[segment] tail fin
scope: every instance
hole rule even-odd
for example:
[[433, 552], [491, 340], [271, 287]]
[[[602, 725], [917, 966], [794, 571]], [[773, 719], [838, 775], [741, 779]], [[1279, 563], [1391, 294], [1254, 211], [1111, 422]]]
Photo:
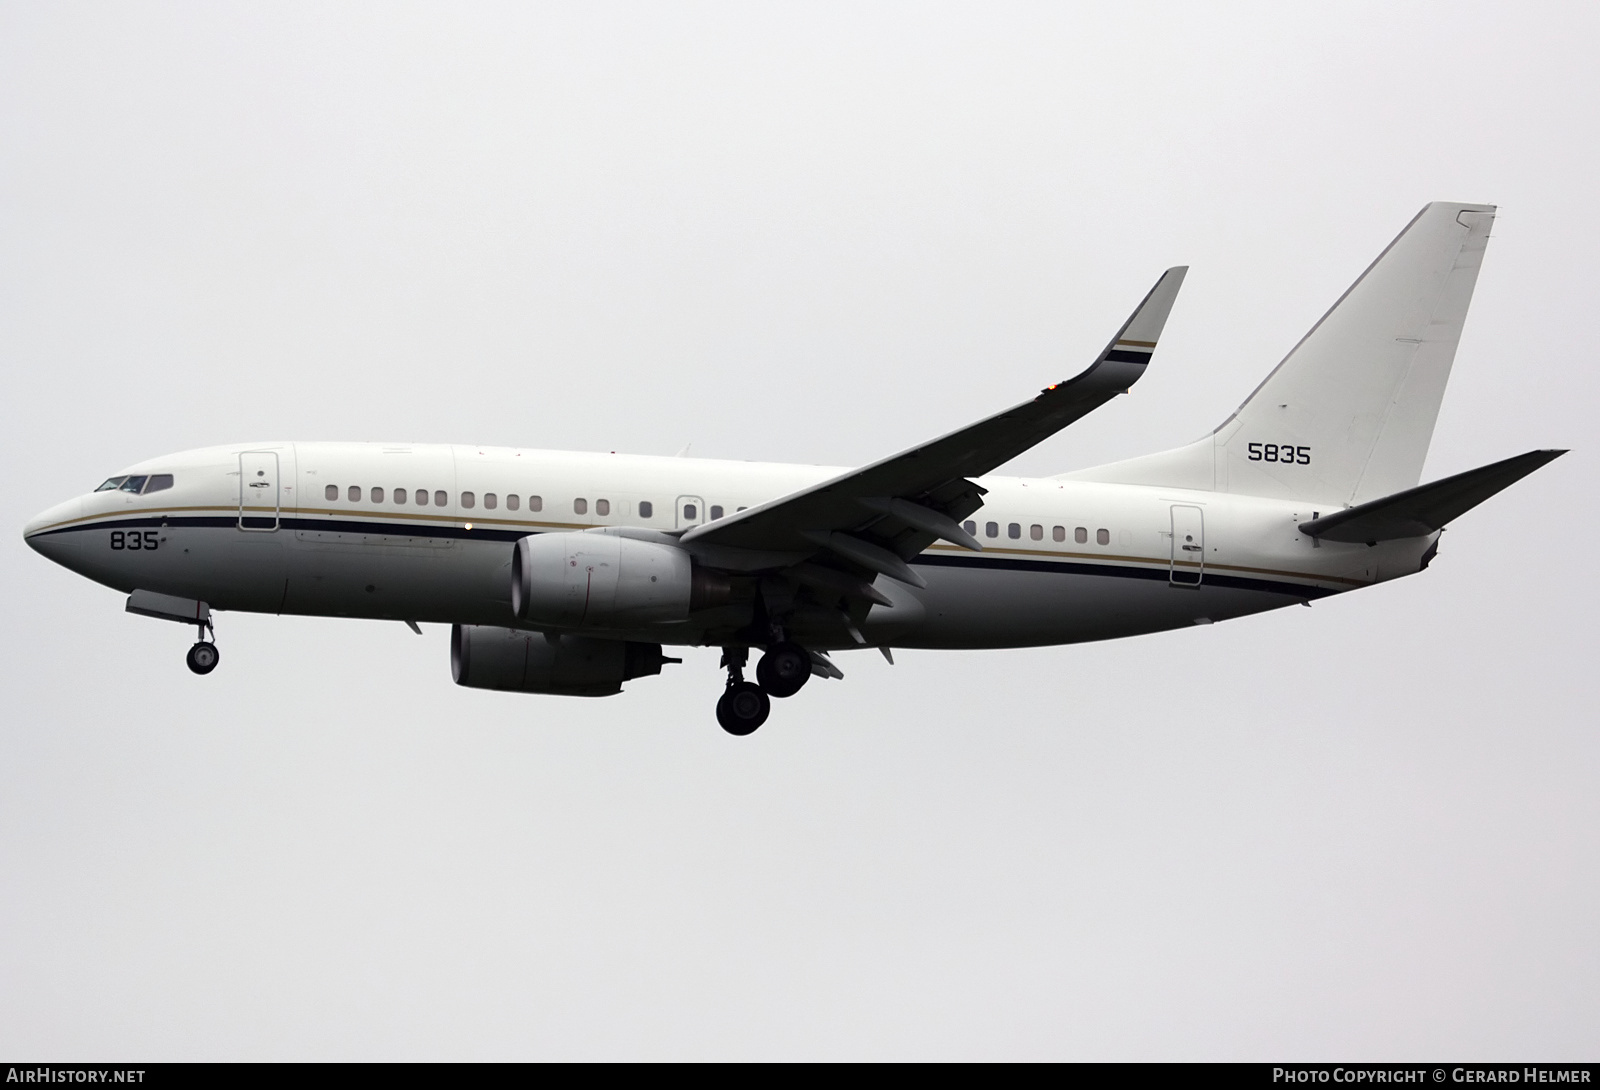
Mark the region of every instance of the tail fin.
[[1073, 479], [1197, 488], [1281, 498], [1315, 498], [1353, 505], [1417, 485], [1495, 214], [1495, 206], [1433, 203], [1425, 207], [1248, 398], [1212, 435], [1186, 447], [1062, 476]]

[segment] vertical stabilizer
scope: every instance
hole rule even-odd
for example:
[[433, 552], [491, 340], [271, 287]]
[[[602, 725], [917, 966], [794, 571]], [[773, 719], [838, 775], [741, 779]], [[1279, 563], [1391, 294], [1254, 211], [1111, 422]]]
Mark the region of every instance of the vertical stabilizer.
[[1209, 489], [1268, 497], [1322, 499], [1354, 505], [1417, 485], [1494, 218], [1494, 206], [1441, 203], [1428, 204], [1235, 412], [1212, 435], [1187, 447], [1066, 475], [1070, 478]]

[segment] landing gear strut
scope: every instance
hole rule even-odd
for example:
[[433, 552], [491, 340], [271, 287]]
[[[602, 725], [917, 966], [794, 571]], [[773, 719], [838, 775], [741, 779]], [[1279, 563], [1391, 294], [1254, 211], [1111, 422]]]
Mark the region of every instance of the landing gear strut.
[[771, 697], [785, 698], [796, 694], [810, 678], [812, 671], [810, 654], [794, 642], [782, 641], [772, 644], [757, 663], [756, 674], [761, 688]]
[[214, 630], [208, 621], [199, 625], [199, 640], [191, 647], [186, 657], [186, 662], [190, 670], [198, 675], [206, 675], [216, 668], [221, 657], [214, 641]]
[[765, 722], [770, 712], [770, 701], [762, 686], [743, 680], [743, 668], [747, 660], [747, 651], [742, 648], [729, 648], [724, 651], [722, 663], [728, 670], [729, 677], [724, 693], [718, 701], [716, 710], [719, 723], [727, 732], [736, 736], [750, 735]]

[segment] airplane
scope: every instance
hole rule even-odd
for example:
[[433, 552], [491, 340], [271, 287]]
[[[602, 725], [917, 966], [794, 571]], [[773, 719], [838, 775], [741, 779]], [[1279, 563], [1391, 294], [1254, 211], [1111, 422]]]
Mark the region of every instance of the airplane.
[[[996, 469], [1131, 388], [1147, 370], [1187, 269], [1167, 269], [1089, 368], [1000, 413], [861, 468], [405, 443], [255, 442], [192, 450], [136, 463], [30, 521], [24, 539], [46, 558], [127, 595], [127, 612], [197, 626], [187, 665], [202, 676], [218, 666], [213, 613], [241, 611], [450, 624], [452, 679], [462, 686], [529, 693], [606, 697], [674, 662], [664, 647], [720, 646], [726, 683], [715, 713], [730, 735], [749, 735], [767, 720], [772, 700], [793, 697], [813, 678], [843, 678], [833, 656], [851, 649], [974, 649], [1068, 644], [1208, 624], [1340, 594], [1427, 569], [1447, 523], [1566, 451], [1536, 450], [1422, 485], [1421, 472], [1496, 210], [1491, 204], [1427, 204], [1232, 415], [1206, 437], [1172, 450], [1049, 477], [997, 476]], [[760, 651], [752, 682], [744, 675], [752, 651]]]

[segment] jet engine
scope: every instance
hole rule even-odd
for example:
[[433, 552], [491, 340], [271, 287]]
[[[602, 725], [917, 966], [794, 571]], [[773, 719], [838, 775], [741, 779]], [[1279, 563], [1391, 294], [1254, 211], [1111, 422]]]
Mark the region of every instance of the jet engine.
[[452, 676], [458, 685], [497, 690], [579, 696], [609, 696], [620, 692], [623, 681], [659, 673], [663, 664], [682, 660], [664, 658], [660, 644], [586, 638], [487, 626], [452, 626], [451, 653]]
[[566, 532], [531, 535], [518, 540], [513, 557], [511, 599], [514, 616], [529, 624], [557, 627], [631, 628], [686, 620], [692, 610], [727, 598], [727, 577], [695, 569], [688, 553], [674, 545], [596, 532]]

